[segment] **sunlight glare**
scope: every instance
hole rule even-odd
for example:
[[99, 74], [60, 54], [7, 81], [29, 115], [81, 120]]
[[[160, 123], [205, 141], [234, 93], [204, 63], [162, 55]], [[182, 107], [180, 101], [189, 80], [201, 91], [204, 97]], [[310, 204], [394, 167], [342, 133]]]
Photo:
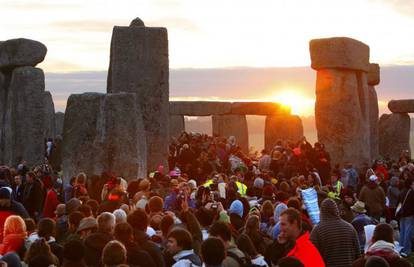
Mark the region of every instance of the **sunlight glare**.
[[283, 105], [287, 106], [291, 108], [291, 113], [296, 115], [305, 116], [313, 115], [315, 101], [316, 100], [305, 97], [299, 93], [294, 90], [290, 89], [288, 90], [284, 90], [276, 95], [271, 97], [271, 101], [277, 102]]

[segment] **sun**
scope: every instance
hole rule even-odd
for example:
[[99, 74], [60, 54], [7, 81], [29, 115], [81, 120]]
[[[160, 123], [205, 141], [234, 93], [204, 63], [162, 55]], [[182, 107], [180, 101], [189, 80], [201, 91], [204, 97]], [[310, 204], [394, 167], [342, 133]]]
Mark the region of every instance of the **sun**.
[[274, 102], [276, 102], [291, 108], [291, 113], [294, 114], [304, 116], [308, 116], [313, 114], [314, 112], [314, 108], [315, 100], [308, 98], [293, 90], [284, 90], [269, 98]]

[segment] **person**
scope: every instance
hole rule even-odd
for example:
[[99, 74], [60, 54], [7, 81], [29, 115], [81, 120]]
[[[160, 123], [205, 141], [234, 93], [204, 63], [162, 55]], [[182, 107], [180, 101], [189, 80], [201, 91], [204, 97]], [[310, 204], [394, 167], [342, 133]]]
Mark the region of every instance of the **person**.
[[223, 267], [223, 262], [226, 257], [225, 248], [223, 242], [218, 238], [213, 237], [209, 237], [204, 241], [203, 242], [201, 246], [201, 257], [205, 267]]
[[32, 244], [31, 245], [26, 255], [25, 256], [24, 261], [29, 267], [32, 266], [48, 266], [53, 265], [57, 266], [59, 265], [59, 261], [57, 257], [52, 253], [49, 245], [45, 239], [43, 238], [39, 238]]
[[335, 202], [331, 199], [327, 198], [322, 202], [320, 210], [320, 220], [319, 224], [315, 226], [310, 235], [310, 239], [320, 253], [324, 261], [327, 266], [350, 266], [360, 255], [360, 249], [357, 232], [355, 230], [352, 225], [340, 218], [338, 208]]
[[351, 209], [355, 214], [355, 216], [351, 223], [357, 233], [360, 246], [360, 251], [363, 251], [365, 246], [366, 242], [364, 227], [368, 225], [376, 224], [377, 222], [366, 215], [367, 210], [365, 208], [365, 203], [361, 201], [357, 201], [351, 208]]
[[287, 241], [291, 241], [295, 242], [295, 244], [291, 251], [288, 252], [286, 256], [293, 256], [300, 260], [305, 267], [324, 267], [325, 264], [318, 250], [309, 239], [309, 232], [302, 232], [302, 219], [300, 213], [296, 209], [292, 208], [288, 208], [281, 213], [279, 218], [280, 222], [280, 232], [279, 237], [286, 242]]
[[104, 212], [99, 215], [97, 219], [98, 223], [98, 231], [89, 235], [84, 239], [85, 253], [85, 261], [87, 265], [100, 266], [102, 263], [100, 255], [101, 255], [103, 250], [107, 243], [113, 240], [113, 233], [115, 225], [115, 217], [112, 213]]
[[397, 177], [392, 177], [390, 180], [390, 185], [387, 190], [387, 197], [389, 201], [388, 207], [387, 220], [388, 221], [395, 219], [395, 212], [397, 207], [400, 194], [399, 182], [399, 178]]
[[378, 256], [386, 260], [390, 267], [399, 267], [412, 266], [412, 264], [408, 262], [408, 260], [401, 258], [394, 244], [393, 233], [392, 227], [388, 224], [384, 223], [379, 223], [375, 228], [372, 239], [372, 243], [369, 247], [365, 255], [355, 261], [352, 265], [354, 267], [359, 267], [366, 266], [367, 259], [372, 256]]
[[114, 233], [115, 239], [121, 242], [125, 247], [127, 251], [127, 264], [134, 266], [151, 267], [155, 267], [155, 263], [150, 255], [146, 251], [141, 248], [141, 246], [134, 242], [133, 231], [132, 227], [126, 222], [116, 224]]
[[54, 236], [56, 232], [56, 226], [55, 221], [49, 218], [44, 218], [39, 221], [38, 226], [38, 230], [34, 233], [29, 236], [28, 241], [30, 243], [32, 243], [41, 238], [45, 240], [48, 244], [50, 246], [51, 252], [59, 259], [59, 263], [63, 261], [63, 247], [59, 244], [55, 240]]
[[404, 255], [410, 255], [412, 251], [412, 240], [414, 232], [414, 179], [412, 178], [405, 181], [405, 188], [401, 193], [399, 203], [401, 203], [401, 207], [397, 213], [397, 217], [399, 217], [400, 223], [400, 245], [403, 246], [402, 253]]
[[142, 247], [142, 249], [146, 251], [151, 256], [155, 263], [157, 267], [165, 267], [165, 262], [161, 250], [155, 243], [151, 241], [146, 233], [148, 225], [148, 217], [145, 211], [141, 209], [137, 209], [131, 213], [127, 216], [127, 221], [131, 226], [134, 230], [134, 241]]
[[367, 214], [375, 219], [379, 221], [381, 216], [384, 214], [386, 206], [386, 199], [384, 191], [378, 184], [378, 177], [374, 174], [369, 177], [369, 180], [367, 184], [363, 186], [359, 194], [358, 200], [364, 202], [367, 208]]
[[56, 219], [56, 215], [55, 213], [56, 207], [60, 204], [59, 197], [58, 198], [59, 191], [62, 186], [62, 181], [58, 178], [54, 183], [52, 188], [49, 189], [47, 193], [43, 208], [43, 212], [42, 213], [43, 217], [47, 217], [49, 218]]
[[166, 249], [169, 254], [172, 255], [175, 263], [171, 266], [174, 267], [198, 266], [202, 266], [201, 260], [198, 255], [194, 253], [192, 246], [193, 241], [191, 235], [187, 230], [179, 228], [175, 228], [168, 234], [167, 239], [167, 247]]
[[113, 241], [108, 242], [103, 249], [102, 254], [102, 263], [103, 263], [105, 267], [118, 266], [119, 266], [126, 263], [127, 259], [127, 252], [125, 246], [120, 242], [116, 240], [111, 240]]
[[228, 224], [224, 222], [218, 221], [210, 226], [209, 233], [209, 237], [216, 237], [220, 239], [223, 243], [225, 248], [226, 253], [226, 257], [223, 262], [223, 267], [242, 267], [240, 262], [246, 262], [246, 255], [231, 242], [232, 236], [231, 230]]
[[246, 234], [241, 234], [237, 240], [236, 243], [238, 248], [250, 259], [251, 263], [257, 266], [269, 267], [268, 266], [268, 265], [264, 258], [256, 249], [252, 241], [248, 235]]
[[20, 255], [23, 256], [25, 252], [24, 242], [27, 236], [26, 227], [24, 220], [20, 216], [12, 215], [5, 220], [4, 226], [4, 230], [3, 239], [0, 245], [0, 255], [4, 255], [10, 252], [16, 252]]
[[28, 172], [26, 175], [26, 183], [23, 194], [23, 201], [22, 203], [27, 210], [30, 216], [36, 220], [38, 220], [43, 206], [43, 186], [41, 181], [36, 176], [34, 172]]
[[22, 181], [22, 176], [18, 174], [14, 178], [14, 183], [12, 187], [13, 190], [12, 195], [13, 199], [21, 203], [23, 199], [24, 185]]
[[63, 248], [63, 260], [62, 267], [87, 267], [84, 260], [85, 252], [83, 243], [79, 240], [71, 240], [66, 243]]
[[270, 166], [272, 159], [269, 154], [267, 150], [265, 149], [263, 149], [261, 153], [262, 155], [260, 159], [259, 160], [258, 164], [259, 170], [264, 171], [268, 171], [270, 170]]

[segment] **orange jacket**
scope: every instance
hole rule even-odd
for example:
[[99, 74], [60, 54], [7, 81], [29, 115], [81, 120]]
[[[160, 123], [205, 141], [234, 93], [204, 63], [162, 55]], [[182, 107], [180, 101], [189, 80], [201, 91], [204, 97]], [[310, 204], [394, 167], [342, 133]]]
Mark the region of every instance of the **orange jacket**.
[[325, 264], [319, 252], [315, 246], [311, 242], [309, 238], [310, 237], [309, 232], [305, 232], [304, 234], [297, 239], [294, 248], [286, 255], [289, 256], [293, 256], [300, 260], [304, 265], [306, 267], [325, 267]]

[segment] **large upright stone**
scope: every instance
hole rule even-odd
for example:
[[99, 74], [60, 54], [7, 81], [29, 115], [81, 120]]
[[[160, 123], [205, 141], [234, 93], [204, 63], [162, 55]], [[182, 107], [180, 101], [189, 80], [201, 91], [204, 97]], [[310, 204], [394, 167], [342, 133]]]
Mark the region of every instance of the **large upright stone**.
[[44, 127], [45, 123], [44, 94], [44, 74], [41, 69], [30, 67], [20, 67], [13, 70], [9, 87], [7, 89], [6, 112], [4, 120], [4, 137], [3, 141], [4, 153], [3, 163], [10, 165], [15, 165], [21, 157], [27, 161], [28, 166], [32, 166], [43, 162], [44, 152]]
[[44, 113], [45, 118], [44, 135], [45, 138], [55, 138], [56, 133], [55, 116], [55, 112], [54, 105], [51, 93], [47, 91], [45, 92], [44, 93], [44, 107], [45, 115]]
[[167, 30], [163, 28], [141, 27], [137, 26], [125, 27], [120, 27], [116, 26], [113, 30], [111, 45], [110, 66], [109, 65], [107, 93], [128, 92], [132, 92], [137, 94], [137, 101], [141, 109], [146, 133], [148, 153], [148, 170], [154, 170], [157, 166], [162, 165], [167, 166], [169, 137], [169, 77], [168, 44]]
[[373, 63], [370, 64], [367, 80], [368, 78], [368, 85], [374, 86], [379, 84], [380, 82], [380, 68], [379, 64]]
[[315, 116], [319, 142], [324, 144], [331, 156], [332, 164], [350, 162], [357, 166], [370, 162], [371, 148], [370, 142], [369, 103], [367, 76], [369, 69], [369, 47], [361, 42], [348, 38], [328, 38], [310, 41], [310, 47], [312, 67], [317, 70]]
[[265, 148], [270, 151], [275, 145], [277, 141], [282, 140], [288, 140], [294, 142], [299, 141], [304, 135], [304, 131], [303, 127], [302, 122], [299, 116], [295, 115], [276, 115], [272, 116], [266, 116], [265, 125]]
[[103, 171], [109, 171], [119, 176], [129, 179], [138, 177], [145, 177], [146, 173], [146, 152], [145, 133], [141, 115], [139, 111], [135, 94], [127, 93], [108, 94], [108, 95], [96, 93], [84, 93], [86, 94], [70, 95], [65, 114], [64, 125], [63, 152], [63, 167], [65, 180], [80, 172], [84, 172], [88, 175], [101, 175]]
[[21, 66], [34, 66], [43, 61], [47, 52], [47, 49], [45, 45], [37, 41], [32, 40], [23, 38], [13, 39], [5, 41], [0, 43], [0, 69], [5, 68], [9, 69]]
[[170, 119], [169, 123], [170, 127], [170, 137], [172, 138], [176, 138], [180, 136], [185, 130], [185, 125], [184, 116], [182, 115], [170, 115]]
[[64, 117], [65, 116], [63, 112], [56, 112], [55, 115], [55, 127], [56, 135], [62, 136], [63, 133]]
[[242, 151], [247, 153], [249, 149], [248, 130], [247, 121], [245, 115], [213, 115], [212, 118], [213, 131], [213, 135], [216, 135], [226, 137], [234, 136], [236, 138], [237, 144], [241, 147]]
[[6, 93], [5, 78], [4, 74], [0, 71], [0, 163], [4, 162], [3, 161], [4, 141], [3, 143], [4, 135], [4, 123], [6, 111]]
[[379, 112], [378, 99], [376, 91], [374, 86], [379, 84], [380, 80], [380, 68], [378, 64], [370, 64], [370, 70], [367, 75], [368, 89], [369, 112], [370, 134], [371, 155], [371, 159], [376, 159], [379, 155], [379, 132], [378, 128], [379, 120]]
[[384, 114], [380, 117], [379, 124], [379, 149], [380, 154], [384, 157], [390, 157], [391, 159], [398, 160], [400, 156], [402, 151], [410, 150], [410, 146], [409, 142], [410, 138], [410, 116], [406, 113], [395, 113], [391, 114]]

